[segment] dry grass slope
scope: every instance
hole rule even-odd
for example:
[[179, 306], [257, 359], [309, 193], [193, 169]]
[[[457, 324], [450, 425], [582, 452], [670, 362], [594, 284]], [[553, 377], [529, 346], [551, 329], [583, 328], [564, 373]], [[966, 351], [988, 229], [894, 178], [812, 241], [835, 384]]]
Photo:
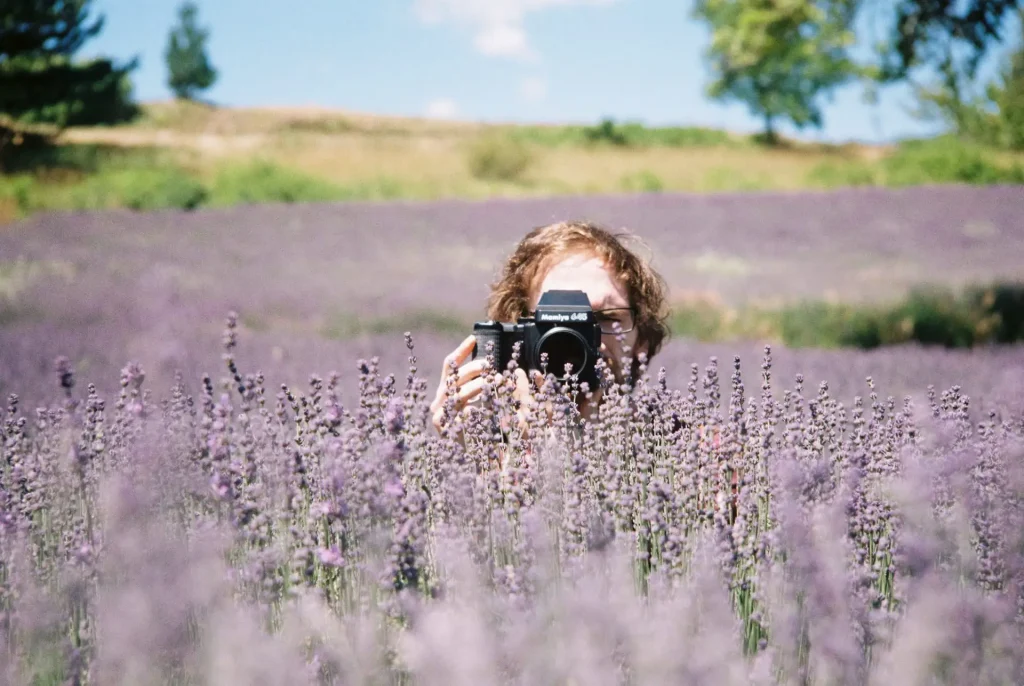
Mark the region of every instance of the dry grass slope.
[[[145, 117], [130, 127], [75, 129], [65, 133], [65, 141], [134, 147], [149, 146], [177, 150], [183, 164], [209, 176], [226, 163], [258, 157], [342, 184], [384, 177], [408, 189], [411, 196], [425, 198], [541, 195], [571, 193], [614, 193], [623, 191], [625, 180], [643, 173], [656, 175], [664, 190], [697, 191], [760, 189], [793, 189], [805, 187], [807, 175], [820, 163], [877, 159], [887, 148], [855, 145], [833, 146], [795, 143], [774, 150], [744, 144], [745, 136], [731, 136], [733, 144], [681, 147], [653, 147], [636, 149], [613, 146], [534, 146], [535, 158], [532, 168], [519, 183], [492, 183], [473, 178], [466, 160], [468, 148], [483, 132], [516, 132], [521, 126], [426, 120], [311, 108], [273, 108], [227, 109], [169, 103], [147, 105]], [[557, 127], [534, 127], [549, 131]]]

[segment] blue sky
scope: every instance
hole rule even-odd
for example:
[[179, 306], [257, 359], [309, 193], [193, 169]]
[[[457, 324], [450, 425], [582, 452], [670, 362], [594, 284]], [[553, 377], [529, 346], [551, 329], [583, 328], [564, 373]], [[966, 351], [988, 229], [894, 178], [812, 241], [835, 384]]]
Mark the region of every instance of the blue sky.
[[[209, 53], [221, 76], [207, 97], [228, 106], [309, 105], [400, 115], [425, 115], [492, 121], [593, 122], [605, 116], [657, 125], [708, 125], [740, 131], [757, 131], [761, 124], [740, 105], [722, 105], [704, 96], [708, 75], [703, 55], [709, 39], [708, 28], [691, 18], [693, 0], [294, 0], [200, 0], [200, 21], [211, 29]], [[177, 0], [95, 0], [95, 10], [107, 16], [104, 31], [82, 53], [142, 58], [134, 77], [137, 97], [143, 100], [169, 99], [163, 55], [169, 29], [175, 20]], [[859, 86], [838, 90], [833, 102], [825, 106], [825, 127], [820, 131], [806, 130], [801, 137], [834, 141], [856, 140], [874, 142], [935, 132], [935, 125], [918, 122], [905, 110], [913, 104], [905, 87], [883, 90], [879, 105], [865, 105]]]

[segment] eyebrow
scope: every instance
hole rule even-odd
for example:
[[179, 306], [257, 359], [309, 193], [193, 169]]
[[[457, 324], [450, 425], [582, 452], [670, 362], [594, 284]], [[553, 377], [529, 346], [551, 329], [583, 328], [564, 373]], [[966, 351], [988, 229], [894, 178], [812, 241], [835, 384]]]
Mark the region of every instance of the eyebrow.
[[592, 310], [615, 309], [627, 309], [630, 307], [626, 304], [618, 304], [618, 299], [613, 296], [610, 298], [607, 296], [597, 303], [592, 305]]

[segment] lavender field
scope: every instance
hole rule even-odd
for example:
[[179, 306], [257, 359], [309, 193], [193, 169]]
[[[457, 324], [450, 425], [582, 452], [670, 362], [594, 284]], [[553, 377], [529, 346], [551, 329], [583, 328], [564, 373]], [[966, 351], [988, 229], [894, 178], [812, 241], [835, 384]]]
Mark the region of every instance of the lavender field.
[[[146, 365], [151, 383], [167, 389], [177, 368], [193, 382], [219, 358], [220, 322], [230, 309], [240, 312], [247, 359], [273, 378], [301, 384], [312, 370], [351, 372], [356, 357], [379, 354], [392, 371], [404, 358], [403, 331], [416, 333], [422, 360], [440, 360], [482, 312], [488, 284], [513, 245], [531, 227], [568, 217], [588, 218], [636, 232], [675, 293], [714, 293], [728, 303], [829, 296], [855, 301], [900, 296], [907, 288], [924, 283], [957, 284], [1024, 278], [1024, 201], [1019, 187], [937, 187], [900, 190], [862, 189], [819, 194], [747, 194], [708, 196], [635, 196], [507, 201], [240, 207], [221, 211], [44, 215], [3, 229], [0, 241], [0, 394], [16, 389], [27, 396], [48, 385], [54, 356], [67, 354], [83, 377], [111, 391], [121, 366], [130, 358]], [[877, 354], [809, 353], [801, 365], [780, 350], [779, 359], [789, 377], [800, 366], [817, 378], [826, 368], [851, 373], [856, 389], [871, 370], [897, 396], [929, 380], [941, 385], [979, 378], [980, 391], [1022, 361], [1015, 351], [960, 353], [900, 351]], [[759, 356], [759, 345], [702, 346], [676, 340], [661, 358], [675, 383], [690, 361], [707, 359], [708, 354]]]
[[[428, 411], [443, 356], [466, 334], [460, 324], [481, 316], [488, 283], [516, 240], [531, 227], [567, 217], [589, 218], [640, 233], [674, 291], [715, 291], [728, 301], [816, 296], [871, 300], [925, 281], [953, 284], [1024, 277], [1024, 199], [1019, 188], [927, 188], [903, 191], [860, 190], [818, 195], [667, 196], [452, 203], [240, 208], [198, 213], [107, 213], [37, 217], [0, 233], [0, 393], [9, 398], [0, 416], [0, 683], [151, 684], [1016, 684], [1024, 682], [1024, 348], [1011, 347], [952, 352], [911, 346], [872, 352], [767, 350], [757, 342], [724, 346], [674, 340], [651, 364], [633, 395], [606, 380], [606, 401], [593, 421], [582, 421], [563, 390], [549, 382], [541, 396], [557, 411], [504, 441], [496, 426], [514, 411], [508, 379], [493, 374], [480, 412], [435, 432]], [[371, 322], [368, 336], [352, 321]]]

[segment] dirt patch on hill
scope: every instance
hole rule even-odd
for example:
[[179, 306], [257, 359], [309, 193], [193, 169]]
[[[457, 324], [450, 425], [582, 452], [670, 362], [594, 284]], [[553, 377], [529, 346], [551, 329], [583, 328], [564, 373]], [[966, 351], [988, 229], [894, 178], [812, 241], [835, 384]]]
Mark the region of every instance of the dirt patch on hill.
[[61, 142], [80, 144], [96, 144], [123, 147], [159, 147], [192, 150], [213, 156], [242, 153], [252, 153], [265, 146], [269, 140], [268, 134], [248, 134], [186, 133], [168, 130], [82, 128], [69, 130], [61, 135]]

